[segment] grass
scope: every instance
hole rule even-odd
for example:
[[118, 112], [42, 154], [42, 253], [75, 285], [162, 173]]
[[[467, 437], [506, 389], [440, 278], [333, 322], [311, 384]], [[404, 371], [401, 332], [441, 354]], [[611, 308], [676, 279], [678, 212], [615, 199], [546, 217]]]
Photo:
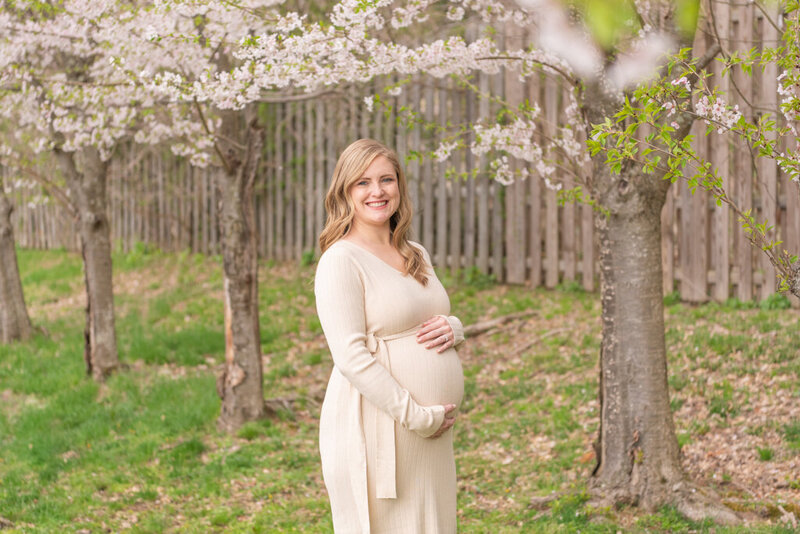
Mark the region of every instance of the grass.
[[[300, 265], [263, 266], [260, 275], [260, 307], [265, 396], [296, 398], [293, 412], [247, 424], [231, 437], [215, 430], [220, 405], [215, 390], [215, 370], [223, 359], [220, 259], [188, 254], [168, 254], [138, 246], [128, 253], [115, 252], [115, 297], [119, 351], [125, 368], [100, 386], [85, 376], [82, 341], [82, 276], [79, 256], [62, 251], [20, 251], [20, 268], [32, 318], [41, 331], [32, 341], [0, 347], [0, 516], [14, 524], [7, 532], [332, 532], [332, 527], [317, 454], [318, 412], [331, 364], [314, 309], [311, 257]], [[788, 532], [777, 519], [764, 518], [739, 529], [687, 521], [670, 507], [645, 515], [633, 509], [596, 509], [589, 505], [585, 482], [594, 465], [591, 443], [597, 431], [597, 358], [600, 333], [598, 297], [569, 282], [553, 292], [501, 285], [473, 269], [459, 278], [442, 274], [455, 313], [467, 324], [526, 309], [535, 314], [469, 341], [461, 351], [466, 395], [456, 434], [460, 532]], [[688, 472], [729, 499], [745, 500], [754, 507], [798, 501], [800, 484], [790, 467], [800, 454], [800, 423], [795, 412], [765, 413], [765, 406], [789, 406], [800, 401], [797, 314], [777, 298], [759, 306], [737, 302], [686, 307], [671, 296], [665, 299], [673, 413]], [[530, 498], [557, 491], [565, 494], [544, 509], [528, 506]], [[761, 486], [759, 468], [788, 474], [780, 484]], [[713, 456], [733, 442], [732, 432], [744, 446], [721, 459]], [[752, 495], [736, 491], [744, 484]]]
[[796, 419], [790, 423], [784, 424], [783, 431], [785, 440], [789, 443], [790, 447], [796, 450], [800, 450], [800, 419]]
[[762, 461], [770, 461], [774, 455], [774, 451], [770, 448], [758, 448], [757, 451], [758, 451], [759, 459]]

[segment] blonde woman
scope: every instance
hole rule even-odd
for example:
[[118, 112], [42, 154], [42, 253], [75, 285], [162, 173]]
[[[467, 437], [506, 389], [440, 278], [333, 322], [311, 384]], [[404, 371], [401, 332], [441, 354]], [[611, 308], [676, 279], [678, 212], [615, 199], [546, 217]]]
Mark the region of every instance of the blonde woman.
[[463, 371], [454, 346], [463, 340], [463, 329], [458, 318], [448, 317], [450, 305], [446, 291], [436, 277], [424, 247], [407, 239], [413, 213], [397, 153], [376, 141], [362, 138], [346, 148], [339, 158], [326, 199], [327, 221], [319, 239], [322, 254], [316, 271], [315, 290], [318, 315], [334, 362], [320, 416], [320, 447], [323, 475], [331, 505], [335, 533], [428, 533], [443, 534], [456, 532], [456, 481], [452, 429], [463, 394]]

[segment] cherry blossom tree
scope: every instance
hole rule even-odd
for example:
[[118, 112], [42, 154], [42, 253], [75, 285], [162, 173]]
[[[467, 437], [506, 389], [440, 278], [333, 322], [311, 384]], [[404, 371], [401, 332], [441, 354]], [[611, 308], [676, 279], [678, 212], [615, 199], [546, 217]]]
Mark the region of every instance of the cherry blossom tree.
[[[220, 387], [224, 401], [219, 425], [229, 430], [264, 415], [258, 321], [256, 255], [252, 216], [252, 189], [262, 144], [262, 131], [252, 119], [257, 103], [240, 112], [224, 105], [213, 108], [200, 99], [175, 99], [168, 82], [173, 69], [198, 82], [211, 73], [230, 69], [229, 37], [234, 43], [252, 30], [248, 23], [270, 19], [271, 2], [250, 2], [229, 6], [225, 4], [105, 1], [91, 4], [70, 1], [61, 3], [21, 2], [9, 3], [0, 20], [3, 35], [3, 108], [7, 119], [17, 127], [19, 145], [33, 148], [33, 153], [51, 152], [59, 165], [68, 198], [78, 216], [87, 287], [86, 367], [101, 380], [118, 366], [114, 326], [110, 236], [106, 202], [106, 186], [109, 165], [121, 141], [131, 139], [140, 144], [169, 143], [173, 151], [197, 165], [214, 164], [222, 196], [221, 211], [225, 281], [226, 371]], [[27, 159], [25, 155], [11, 154], [19, 163]], [[152, 84], [148, 75], [163, 72]]]
[[[670, 169], [662, 165], [651, 169], [638, 164], [609, 165], [605, 153], [595, 151], [586, 166], [587, 151], [575, 141], [580, 137], [591, 140], [594, 125], [613, 119], [625, 104], [632, 90], [651, 76], [657, 76], [655, 59], [671, 50], [691, 49], [695, 28], [686, 31], [677, 24], [676, 5], [670, 2], [637, 2], [632, 13], [633, 31], [626, 37], [604, 46], [587, 38], [587, 32], [567, 18], [553, 3], [531, 2], [545, 28], [545, 47], [549, 33], [558, 32], [569, 45], [564, 53], [556, 47], [545, 48], [562, 59], [560, 63], [546, 62], [571, 86], [574, 100], [570, 123], [559, 127], [561, 134], [551, 141], [557, 149], [542, 149], [528, 132], [507, 138], [508, 124], [499, 131], [478, 132], [478, 147], [504, 148], [508, 153], [532, 164], [546, 182], [555, 180], [555, 166], [568, 169], [596, 207], [594, 221], [599, 243], [603, 332], [599, 364], [600, 394], [600, 428], [595, 446], [597, 461], [590, 485], [598, 501], [608, 505], [633, 504], [651, 510], [670, 503], [692, 519], [709, 516], [723, 522], [736, 522], [736, 515], [718, 503], [717, 497], [692, 483], [682, 469], [669, 400], [664, 333], [661, 246], [661, 213], [671, 181], [663, 179]], [[681, 115], [674, 117], [676, 139], [687, 137], [694, 117]], [[686, 61], [700, 69], [704, 68], [719, 49], [713, 46], [707, 55]], [[523, 112], [509, 123], [533, 126]], [[508, 174], [504, 160], [496, 168]], [[524, 61], [524, 53], [508, 53]]]
[[[554, 176], [567, 174], [584, 189], [567, 192], [563, 197], [588, 200], [596, 209], [595, 224], [600, 242], [603, 334], [600, 362], [601, 425], [596, 448], [598, 463], [592, 475], [592, 491], [606, 504], [632, 503], [651, 509], [670, 502], [690, 518], [710, 516], [721, 522], [736, 522], [736, 516], [707, 491], [690, 482], [681, 469], [669, 404], [664, 339], [661, 279], [660, 216], [668, 190], [676, 180], [685, 180], [690, 188], [709, 191], [719, 203], [734, 209], [749, 240], [766, 254], [781, 280], [781, 290], [797, 294], [800, 261], [771, 236], [769, 222], [755, 219], [752, 207], [739, 205], [730, 194], [717, 163], [703, 159], [693, 150], [689, 135], [693, 123], [700, 119], [708, 125], [707, 135], [733, 135], [745, 141], [751, 152], [778, 164], [797, 184], [796, 119], [799, 107], [797, 93], [798, 26], [794, 14], [786, 24], [782, 45], [739, 56], [730, 52], [721, 38], [700, 57], [692, 57], [693, 28], [679, 27], [679, 2], [638, 2], [629, 5], [635, 17], [628, 26], [640, 30], [629, 37], [602, 44], [587, 39], [587, 33], [553, 2], [523, 2], [540, 16], [539, 44], [562, 61], [540, 61], [545, 69], [563, 78], [573, 87], [575, 102], [568, 109], [569, 124], [556, 126], [563, 133], [543, 144], [536, 135], [540, 110], [538, 105], [510, 106], [511, 119], [502, 124], [476, 125], [477, 142], [467, 147], [477, 153], [502, 150], [491, 166], [497, 179], [505, 183], [524, 177], [529, 169], [514, 167], [513, 160], [527, 162], [551, 188], [561, 188]], [[777, 64], [781, 70], [779, 90], [784, 127], [768, 114], [747, 116], [729, 103], [732, 97], [709, 85], [710, 63], [717, 55], [724, 62], [723, 77], [740, 67], [744, 72]], [[580, 131], [589, 141], [591, 171], [581, 164], [586, 150], [574, 141]], [[460, 143], [448, 140], [433, 154], [440, 159]], [[713, 14], [706, 5], [704, 30], [715, 36]], [[525, 63], [527, 50], [503, 53]], [[761, 7], [770, 24], [781, 28], [781, 18], [770, 19], [770, 9]], [[800, 5], [789, 1], [784, 12], [795, 14]], [[667, 62], [664, 58], [671, 49], [676, 54]]]
[[[269, 96], [257, 95], [247, 101], [240, 100], [225, 86], [236, 83], [231, 74], [240, 61], [233, 51], [257, 29], [270, 32], [283, 20], [273, 9], [275, 2], [190, 2], [165, 2], [149, 5], [138, 12], [139, 28], [133, 31], [135, 44], [117, 59], [117, 67], [135, 85], [173, 109], [174, 113], [153, 115], [145, 120], [151, 125], [137, 134], [136, 141], [150, 143], [168, 141], [175, 154], [187, 156], [194, 165], [211, 168], [220, 195], [219, 212], [224, 281], [224, 322], [226, 345], [223, 369], [217, 378], [217, 390], [223, 402], [218, 424], [221, 430], [233, 431], [246, 422], [264, 417], [268, 412], [263, 393], [261, 347], [258, 306], [258, 274], [253, 192], [264, 141], [264, 132], [257, 119], [258, 104], [271, 99], [276, 101], [311, 98], [285, 89], [291, 82], [287, 74], [277, 74]], [[187, 122], [200, 125], [202, 130], [175, 136], [175, 124]], [[218, 83], [206, 92], [198, 90], [212, 80]]]
[[[133, 113], [129, 105], [134, 95], [120, 93], [119, 79], [105, 54], [105, 45], [114, 42], [115, 16], [110, 16], [107, 3], [96, 3], [89, 7], [85, 2], [4, 2], [0, 18], [0, 48], [2, 112], [6, 120], [13, 125], [6, 146], [22, 146], [34, 154], [50, 151], [59, 165], [66, 192], [77, 214], [83, 259], [87, 298], [85, 358], [88, 372], [100, 381], [119, 366], [115, 333], [109, 225], [106, 209], [106, 181], [109, 161], [118, 139], [126, 132]], [[12, 165], [33, 160], [28, 154], [3, 154]]]
[[[11, 127], [4, 131], [4, 152], [0, 155], [5, 164], [22, 170], [26, 179], [34, 180], [73, 214], [78, 226], [83, 261], [87, 300], [85, 338], [85, 359], [88, 373], [98, 380], [103, 380], [119, 366], [115, 328], [110, 231], [106, 189], [110, 164], [122, 142], [158, 143], [168, 138], [186, 138], [201, 146], [206, 134], [201, 124], [184, 117], [184, 108], [154, 98], [152, 92], [131, 82], [118, 65], [126, 56], [137, 57], [131, 51], [141, 47], [140, 30], [140, 6], [135, 3], [109, 1], [88, 3], [80, 1], [52, 2], [16, 1], [4, 2], [0, 14], [0, 112]], [[37, 161], [49, 153], [60, 171], [60, 176], [45, 176], [37, 168]]]
[[[129, 142], [137, 131], [142, 142], [159, 142], [167, 136], [202, 139], [203, 127], [188, 120], [173, 120], [168, 127], [154, 123], [151, 117], [183, 113], [181, 109], [156, 101], [150, 92], [133, 84], [118, 68], [118, 62], [140, 41], [131, 39], [139, 28], [137, 3], [111, 1], [87, 3], [73, 0], [63, 2], [3, 1], [0, 16], [0, 112], [10, 127], [4, 130], [4, 150], [0, 157], [7, 166], [20, 169], [25, 179], [36, 182], [73, 215], [77, 223], [84, 268], [86, 295], [85, 359], [88, 374], [101, 381], [119, 367], [115, 328], [110, 231], [106, 190], [110, 165], [122, 142]], [[38, 161], [48, 155], [56, 163], [60, 176], [46, 175], [37, 169]]]

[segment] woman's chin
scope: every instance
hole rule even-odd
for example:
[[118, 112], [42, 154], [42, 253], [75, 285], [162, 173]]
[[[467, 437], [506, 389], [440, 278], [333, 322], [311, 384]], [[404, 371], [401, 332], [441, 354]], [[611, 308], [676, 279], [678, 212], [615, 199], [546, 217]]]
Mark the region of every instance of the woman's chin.
[[390, 216], [384, 216], [376, 217], [371, 217], [365, 218], [360, 221], [363, 224], [368, 225], [374, 227], [382, 227], [388, 225], [390, 220]]

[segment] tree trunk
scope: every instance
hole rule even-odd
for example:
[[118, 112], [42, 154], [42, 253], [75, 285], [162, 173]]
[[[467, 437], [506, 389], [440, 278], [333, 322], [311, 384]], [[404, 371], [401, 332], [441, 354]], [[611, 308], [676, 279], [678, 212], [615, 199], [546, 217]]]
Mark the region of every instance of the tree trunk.
[[18, 266], [11, 216], [13, 209], [13, 205], [5, 195], [2, 189], [2, 183], [0, 180], [0, 341], [7, 343], [18, 340], [26, 340], [32, 336], [32, 326], [26, 308]]
[[84, 148], [81, 153], [82, 170], [78, 170], [73, 153], [56, 150], [57, 159], [68, 185], [71, 198], [77, 209], [87, 297], [84, 355], [88, 374], [101, 382], [119, 366], [115, 330], [110, 229], [107, 213], [107, 197], [106, 192], [108, 164], [102, 160], [98, 151], [93, 148]]
[[[624, 175], [617, 178], [618, 185], [608, 188], [602, 205], [610, 208], [609, 216], [597, 211], [595, 216], [600, 252], [603, 331], [600, 364], [601, 425], [598, 443], [598, 465], [594, 475], [594, 486], [615, 503], [638, 505], [650, 510], [668, 502], [672, 486], [684, 479], [679, 460], [679, 451], [669, 401], [663, 311], [660, 213], [665, 200], [666, 186], [646, 182], [653, 177], [630, 178]], [[597, 173], [609, 173], [604, 168]]]
[[[246, 128], [246, 150], [243, 161], [236, 161], [233, 156], [226, 157], [226, 165], [217, 172], [217, 183], [221, 199], [219, 205], [224, 277], [224, 310], [226, 347], [224, 370], [218, 380], [218, 391], [222, 399], [221, 413], [217, 423], [220, 430], [232, 432], [246, 422], [262, 418], [265, 414], [262, 378], [261, 347], [258, 308], [257, 244], [254, 211], [254, 184], [263, 145], [263, 131], [254, 120]], [[233, 139], [237, 128], [240, 132], [242, 115], [229, 112], [223, 115], [223, 129], [229, 132], [227, 138]]]
[[670, 405], [664, 329], [661, 244], [661, 214], [670, 182], [642, 174], [638, 167], [613, 177], [601, 161], [595, 164], [596, 195], [602, 206], [609, 210], [608, 215], [596, 211], [595, 218], [600, 250], [602, 312], [603, 331], [600, 358], [600, 428], [596, 445], [597, 463], [590, 485], [594, 494], [607, 505], [628, 504], [652, 511], [666, 504], [673, 504], [690, 519], [712, 518], [723, 523], [736, 523], [737, 515], [721, 505], [713, 493], [693, 485], [687, 478], [680, 464], [679, 451]]

